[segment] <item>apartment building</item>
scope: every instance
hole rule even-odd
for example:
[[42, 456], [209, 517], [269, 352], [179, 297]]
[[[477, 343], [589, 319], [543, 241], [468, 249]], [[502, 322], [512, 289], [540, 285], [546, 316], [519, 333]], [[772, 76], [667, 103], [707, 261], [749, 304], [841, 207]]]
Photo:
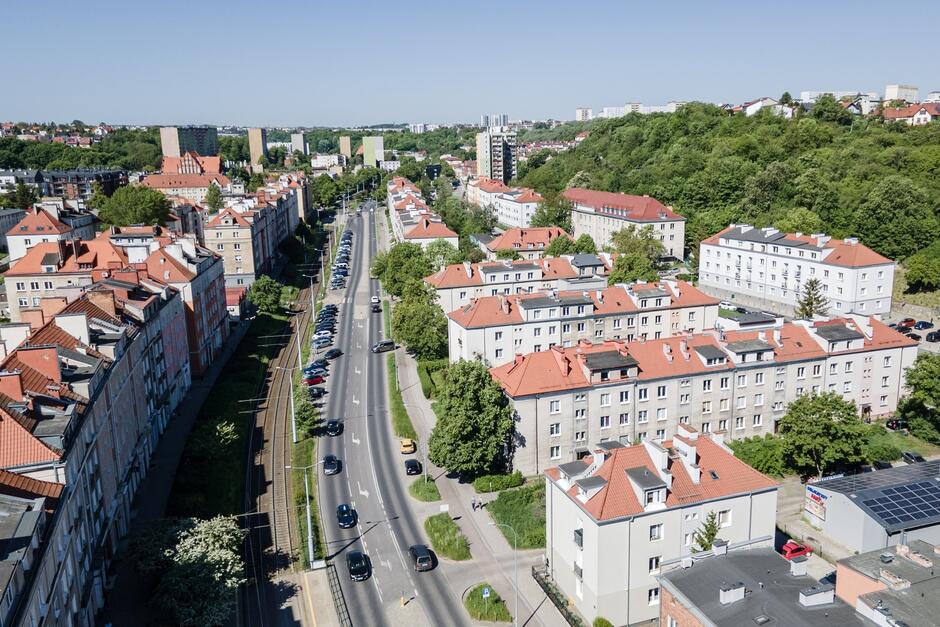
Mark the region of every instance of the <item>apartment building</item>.
[[500, 180], [496, 180], [486, 177], [479, 177], [468, 182], [466, 188], [466, 200], [470, 203], [484, 208], [493, 207], [495, 204], [495, 199], [497, 195], [511, 191], [513, 189]]
[[699, 287], [706, 293], [744, 305], [794, 316], [805, 283], [812, 278], [818, 279], [829, 302], [831, 315], [855, 314], [880, 316], [890, 312], [895, 263], [861, 244], [856, 238], [834, 239], [824, 234], [784, 233], [769, 227], [757, 229], [749, 225], [732, 225], [701, 242], [699, 263]]
[[165, 157], [173, 157], [178, 158], [188, 152], [194, 152], [200, 155], [209, 156], [218, 154], [218, 132], [215, 127], [195, 126], [185, 126], [181, 127], [160, 127], [160, 137], [162, 153]]
[[111, 169], [80, 168], [72, 170], [26, 170], [0, 171], [0, 185], [8, 190], [17, 184], [22, 183], [35, 189], [40, 197], [60, 197], [70, 200], [89, 200], [94, 193], [95, 184], [99, 185], [103, 192], [109, 196], [119, 188], [128, 184], [127, 171]]
[[384, 136], [363, 136], [361, 145], [363, 157], [363, 165], [366, 167], [376, 167], [379, 161], [384, 161]]
[[477, 176], [498, 180], [507, 183], [516, 175], [516, 133], [512, 131], [506, 131], [499, 127], [494, 127], [476, 135]]
[[716, 513], [719, 526], [718, 549], [764, 546], [773, 548], [778, 484], [737, 459], [724, 444], [719, 434], [703, 434], [683, 424], [673, 438], [657, 442], [647, 439], [634, 446], [625, 446], [613, 440], [594, 445], [586, 457], [546, 469], [546, 554], [550, 576], [561, 591], [590, 622], [600, 615], [617, 625], [633, 625], [659, 617], [661, 590], [657, 575], [670, 563], [691, 559], [695, 548], [694, 535], [711, 512]]
[[215, 186], [221, 191], [229, 192], [232, 188], [232, 182], [226, 175], [218, 173], [189, 173], [183, 174], [165, 173], [147, 175], [140, 184], [159, 191], [168, 196], [178, 196], [199, 204], [204, 202], [210, 186]]
[[569, 188], [562, 194], [572, 205], [572, 226], [575, 239], [585, 233], [591, 237], [599, 249], [611, 245], [613, 234], [625, 228], [641, 229], [650, 227], [662, 242], [666, 258], [684, 259], [685, 218], [675, 213], [673, 209], [650, 197], [607, 192], [578, 188]]
[[253, 172], [259, 172], [264, 169], [258, 164], [262, 159], [267, 157], [268, 151], [266, 129], [262, 128], [248, 128], [248, 135], [249, 151], [251, 167]]
[[571, 238], [561, 227], [530, 227], [528, 228], [511, 228], [495, 236], [483, 235], [473, 235], [472, 237], [489, 260], [494, 260], [498, 258], [499, 253], [516, 253], [520, 258], [529, 260], [538, 259], [544, 256], [544, 251], [555, 238], [562, 237]]
[[539, 205], [543, 201], [543, 197], [529, 188], [511, 188], [508, 192], [497, 194], [492, 209], [499, 223], [506, 226], [513, 227], [531, 228], [530, 224], [533, 216]]
[[588, 107], [577, 107], [575, 111], [575, 121], [581, 122], [593, 120], [593, 112], [592, 108]]
[[26, 216], [26, 211], [18, 208], [12, 208], [0, 207], [0, 250], [9, 252], [9, 243], [6, 234], [9, 231]]
[[835, 392], [856, 403], [863, 417], [893, 413], [904, 390], [904, 371], [914, 363], [918, 344], [875, 319], [852, 315], [845, 318], [785, 323], [767, 330], [726, 332], [716, 329], [697, 335], [648, 340], [611, 340], [595, 343], [582, 341], [574, 347], [555, 346], [550, 349], [525, 355], [490, 370], [514, 404], [518, 444], [512, 465], [527, 475], [587, 455], [587, 443], [604, 441], [637, 442], [647, 438], [662, 440], [670, 438], [683, 423], [705, 433], [721, 431], [736, 439], [773, 433], [788, 404], [804, 394]]
[[519, 294], [551, 290], [589, 290], [602, 289], [608, 285], [606, 277], [613, 262], [607, 253], [598, 255], [577, 255], [529, 260], [506, 260], [472, 264], [468, 262], [446, 266], [423, 280], [436, 290], [438, 303], [445, 312], [450, 312], [467, 305], [475, 299], [488, 296]]
[[10, 229], [6, 234], [10, 263], [14, 264], [25, 255], [29, 248], [40, 243], [67, 241], [75, 239], [74, 230], [69, 226], [61, 222], [48, 212], [36, 206], [25, 213], [22, 219]]
[[449, 357], [452, 362], [479, 359], [492, 368], [510, 362], [517, 356], [540, 351], [554, 346], [571, 347], [584, 339], [591, 342], [622, 338], [629, 342], [639, 338], [656, 339], [706, 331], [714, 327], [718, 316], [718, 300], [704, 294], [685, 282], [664, 281], [659, 283], [645, 283], [621, 284], [591, 291], [547, 291], [531, 294], [489, 296], [481, 297], [448, 314]]
[[387, 205], [392, 225], [392, 234], [396, 241], [414, 243], [426, 248], [433, 241], [443, 239], [457, 248], [459, 242], [458, 234], [447, 227], [439, 216], [430, 209], [423, 199], [420, 189], [410, 181], [402, 177], [395, 177], [387, 184]]
[[21, 324], [0, 326], [0, 340], [8, 350], [0, 367], [0, 467], [25, 479], [63, 485], [47, 534], [35, 550], [25, 582], [11, 611], [13, 625], [92, 625], [103, 602], [110, 564], [120, 539], [127, 533], [135, 492], [146, 475], [152, 451], [168, 419], [189, 383], [182, 303], [175, 291], [148, 280], [136, 281], [134, 271], [126, 271], [64, 306], [51, 299], [40, 312], [49, 319], [35, 330]]

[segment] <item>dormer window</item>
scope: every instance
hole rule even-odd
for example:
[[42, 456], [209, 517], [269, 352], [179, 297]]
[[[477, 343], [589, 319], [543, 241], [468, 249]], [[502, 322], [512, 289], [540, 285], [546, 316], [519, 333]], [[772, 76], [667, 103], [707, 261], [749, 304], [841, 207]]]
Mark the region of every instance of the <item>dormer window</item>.
[[55, 266], [43, 266], [43, 272], [46, 273], [53, 273], [57, 270]]

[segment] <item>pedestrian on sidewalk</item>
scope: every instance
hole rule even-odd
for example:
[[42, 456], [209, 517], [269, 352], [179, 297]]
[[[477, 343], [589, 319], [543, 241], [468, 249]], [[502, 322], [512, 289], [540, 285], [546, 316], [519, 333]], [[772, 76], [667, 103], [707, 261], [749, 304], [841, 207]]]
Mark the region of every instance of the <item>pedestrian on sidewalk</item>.
[[473, 512], [475, 512], [477, 507], [477, 504], [476, 497], [472, 497], [471, 502], [471, 508]]

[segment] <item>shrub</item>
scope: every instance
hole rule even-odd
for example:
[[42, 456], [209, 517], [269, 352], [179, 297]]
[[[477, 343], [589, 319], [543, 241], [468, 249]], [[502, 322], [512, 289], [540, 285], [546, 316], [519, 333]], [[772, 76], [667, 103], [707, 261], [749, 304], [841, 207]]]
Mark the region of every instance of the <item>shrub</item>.
[[509, 474], [497, 474], [481, 476], [474, 480], [473, 486], [477, 493], [485, 493], [504, 490], [521, 486], [524, 482], [524, 478], [519, 470]]
[[607, 619], [603, 617], [598, 616], [593, 622], [593, 627], [613, 627], [613, 624]]
[[729, 446], [740, 460], [762, 473], [781, 477], [789, 471], [783, 458], [782, 438], [766, 433], [764, 437], [756, 436], [739, 440], [734, 440], [728, 443]]
[[[471, 617], [475, 620], [498, 622], [512, 622], [512, 616], [506, 607], [505, 603], [492, 587], [485, 582], [474, 587], [466, 596], [464, 604]], [[490, 593], [488, 599], [483, 599], [482, 593], [484, 588], [490, 588]]]
[[393, 429], [396, 436], [404, 438], [417, 439], [417, 435], [406, 408], [398, 385], [397, 374], [397, 367], [394, 354], [389, 354], [387, 358], [388, 378], [389, 393], [391, 404], [391, 413]]
[[[515, 489], [502, 491], [497, 498], [486, 506], [495, 522], [512, 527], [518, 536], [518, 549], [545, 548], [545, 502], [544, 483], [540, 481], [529, 485]], [[511, 546], [516, 542], [513, 533], [509, 528], [501, 526], [499, 528]]]
[[411, 496], [420, 501], [427, 502], [441, 501], [441, 496], [435, 482], [429, 478], [427, 479], [423, 476], [416, 479], [409, 487], [409, 492]]
[[422, 363], [419, 362], [417, 370], [422, 392], [426, 398], [430, 399], [432, 394], [432, 384], [429, 372], [427, 370]]
[[467, 539], [448, 513], [441, 513], [427, 518], [423, 524], [437, 555], [456, 561], [468, 560], [471, 556]]

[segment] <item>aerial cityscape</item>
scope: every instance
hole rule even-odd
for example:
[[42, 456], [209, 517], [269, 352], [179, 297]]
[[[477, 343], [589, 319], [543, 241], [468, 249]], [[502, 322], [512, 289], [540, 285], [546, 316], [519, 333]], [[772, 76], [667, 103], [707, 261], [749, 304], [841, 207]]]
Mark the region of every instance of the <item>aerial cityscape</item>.
[[[882, 6], [793, 8], [687, 3], [641, 6], [608, 2], [581, 8], [554, 3], [316, 6], [297, 2], [138, 6], [103, 0], [92, 15], [82, 3], [56, 3], [57, 24], [73, 24], [77, 35], [63, 39], [20, 6], [8, 8], [7, 57], [29, 60], [0, 103], [0, 627], [238, 626], [823, 627], [940, 626], [940, 325], [940, 78], [929, 54], [940, 10], [900, 13]], [[50, 90], [48, 78], [73, 57], [87, 87]], [[245, 21], [270, 16], [249, 40]]]

